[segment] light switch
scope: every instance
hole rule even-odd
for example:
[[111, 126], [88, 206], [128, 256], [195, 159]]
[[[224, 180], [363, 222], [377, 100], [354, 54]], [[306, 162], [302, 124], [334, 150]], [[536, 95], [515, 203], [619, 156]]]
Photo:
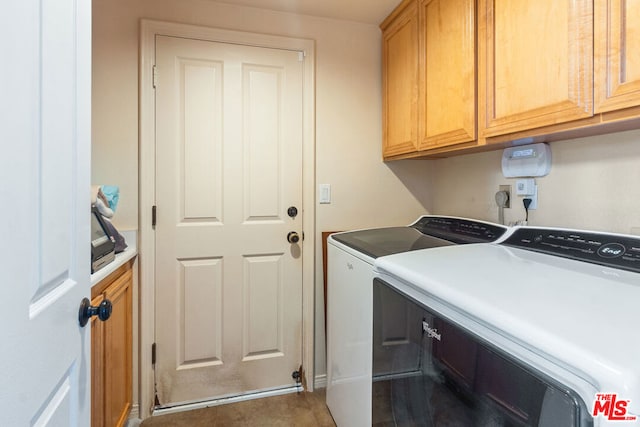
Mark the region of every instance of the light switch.
[[330, 204], [331, 202], [331, 185], [329, 184], [320, 184], [319, 187], [319, 203], [322, 204]]

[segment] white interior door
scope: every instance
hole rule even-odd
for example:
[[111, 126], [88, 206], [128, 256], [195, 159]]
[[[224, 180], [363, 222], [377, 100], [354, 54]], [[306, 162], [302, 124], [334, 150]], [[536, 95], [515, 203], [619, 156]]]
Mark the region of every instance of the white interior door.
[[[291, 375], [302, 363], [302, 267], [301, 244], [287, 242], [287, 234], [292, 231], [302, 234], [302, 57], [299, 52], [162, 36], [156, 40], [156, 194], [157, 215], [156, 236], [156, 389], [161, 406], [295, 385]], [[288, 210], [292, 205], [298, 209], [298, 215], [290, 218]]]
[[90, 295], [90, 144], [91, 2], [69, 0], [41, 1], [25, 0], [4, 2], [0, 28], [0, 49], [3, 58], [0, 70], [0, 140], [2, 145], [0, 197], [3, 202], [0, 224], [1, 243], [0, 248], [0, 326], [2, 341], [0, 356], [0, 426], [88, 426], [90, 422], [90, 343], [89, 328], [81, 328], [77, 319], [81, 298]]

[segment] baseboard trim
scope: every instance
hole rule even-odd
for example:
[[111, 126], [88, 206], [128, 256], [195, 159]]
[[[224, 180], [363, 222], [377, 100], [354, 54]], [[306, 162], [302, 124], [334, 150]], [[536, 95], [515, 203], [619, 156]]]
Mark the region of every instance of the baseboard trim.
[[126, 427], [138, 427], [141, 425], [142, 421], [140, 418], [139, 408], [139, 404], [135, 404], [131, 406], [131, 409], [129, 415], [125, 424]]
[[131, 406], [131, 409], [129, 414], [128, 419], [139, 419], [140, 417], [139, 404], [136, 403]]
[[203, 401], [179, 404], [174, 406], [162, 408], [157, 408], [153, 410], [152, 416], [162, 415], [181, 412], [195, 409], [199, 409], [233, 403], [251, 400], [260, 398], [277, 396], [291, 393], [302, 392], [303, 390], [301, 386], [294, 386], [280, 389], [260, 391], [241, 395]]
[[314, 379], [314, 389], [317, 388], [326, 388], [327, 384], [327, 376], [326, 374], [322, 374], [320, 375], [316, 375]]

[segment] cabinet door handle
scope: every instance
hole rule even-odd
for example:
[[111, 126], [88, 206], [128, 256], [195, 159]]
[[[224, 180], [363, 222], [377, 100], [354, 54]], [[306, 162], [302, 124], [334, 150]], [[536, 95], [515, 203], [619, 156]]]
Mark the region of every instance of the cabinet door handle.
[[110, 300], [105, 298], [98, 306], [91, 306], [91, 301], [87, 298], [83, 298], [80, 305], [79, 314], [79, 323], [81, 327], [84, 327], [88, 322], [91, 317], [97, 315], [100, 320], [104, 321], [108, 320], [111, 314], [112, 310], [112, 304]]

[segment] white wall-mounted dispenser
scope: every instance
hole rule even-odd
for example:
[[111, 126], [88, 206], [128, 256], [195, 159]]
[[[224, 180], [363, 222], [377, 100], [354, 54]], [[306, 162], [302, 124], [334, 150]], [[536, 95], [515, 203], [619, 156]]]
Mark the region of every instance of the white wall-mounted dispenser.
[[548, 174], [551, 167], [551, 150], [548, 144], [541, 143], [511, 147], [504, 149], [502, 157], [502, 170], [503, 174], [506, 178], [521, 177], [540, 177]]

